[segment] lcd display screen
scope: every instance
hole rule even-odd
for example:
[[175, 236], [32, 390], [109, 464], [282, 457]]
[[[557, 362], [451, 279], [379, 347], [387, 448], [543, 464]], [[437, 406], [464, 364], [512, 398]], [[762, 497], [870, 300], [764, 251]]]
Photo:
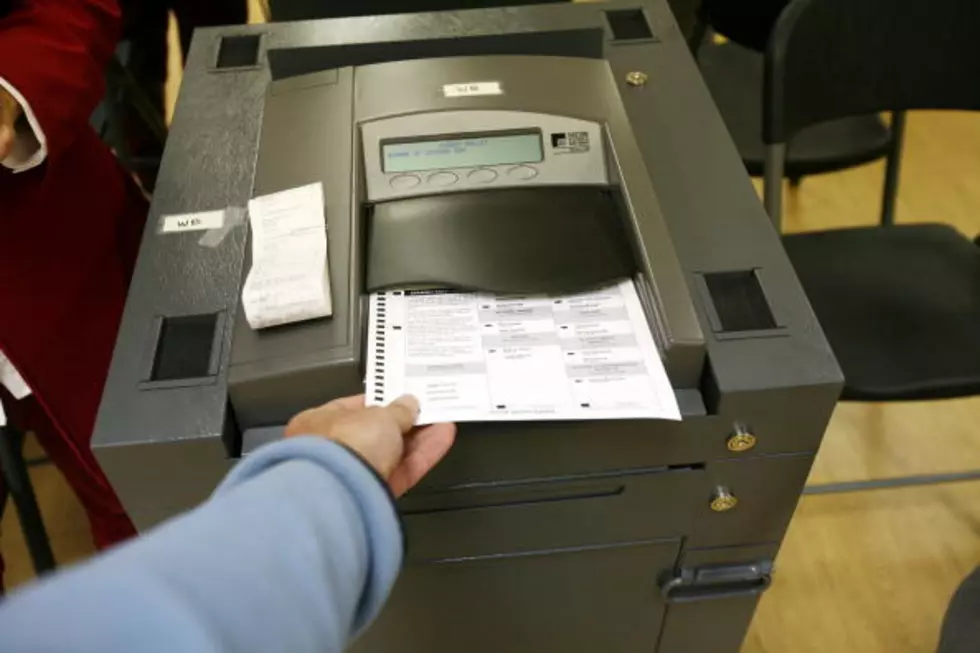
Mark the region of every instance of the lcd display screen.
[[384, 173], [406, 172], [540, 162], [544, 159], [540, 133], [535, 133], [477, 136], [461, 138], [390, 143], [382, 145]]

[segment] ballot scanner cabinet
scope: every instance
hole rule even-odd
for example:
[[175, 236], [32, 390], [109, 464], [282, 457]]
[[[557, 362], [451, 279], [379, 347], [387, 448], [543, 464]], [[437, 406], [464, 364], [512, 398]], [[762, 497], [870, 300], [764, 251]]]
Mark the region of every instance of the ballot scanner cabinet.
[[[407, 564], [380, 622], [355, 645], [354, 651], [430, 650], [505, 651], [708, 651], [737, 650], [760, 594], [770, 585], [776, 546], [687, 547], [699, 511], [708, 500], [706, 470], [686, 467], [639, 470], [473, 488], [450, 509], [423, 493], [407, 497], [401, 506], [408, 543]], [[771, 529], [776, 538], [793, 510], [789, 504], [775, 520], [743, 524]], [[762, 490], [744, 482], [736, 484], [743, 501], [763, 501]], [[810, 464], [807, 459], [790, 462], [801, 483]]]
[[[369, 293], [415, 286], [508, 293], [581, 292], [623, 278], [632, 279], [679, 406], [682, 419], [478, 422], [460, 424], [456, 444], [445, 459], [397, 504], [406, 540], [403, 571], [381, 616], [351, 647], [357, 653], [634, 653], [736, 653], [758, 603], [779, 572], [777, 555], [841, 387], [840, 371], [665, 1], [570, 3], [213, 28], [196, 31], [93, 438], [94, 453], [140, 531], [204, 500], [238, 459], [281, 437], [283, 426], [299, 409], [365, 390]], [[333, 316], [255, 331], [240, 309], [242, 284], [252, 265], [246, 206], [250, 198], [313, 183], [323, 188]], [[491, 138], [523, 134], [541, 145], [537, 160], [515, 164], [511, 157], [447, 161], [424, 171], [385, 168], [386, 146], [405, 151], [433, 139]], [[205, 230], [162, 230], [165, 216], [221, 210], [221, 224]]]

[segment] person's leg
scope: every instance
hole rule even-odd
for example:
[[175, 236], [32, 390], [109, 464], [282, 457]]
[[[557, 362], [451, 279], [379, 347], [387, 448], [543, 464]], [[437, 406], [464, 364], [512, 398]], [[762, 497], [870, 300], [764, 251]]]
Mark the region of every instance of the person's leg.
[[183, 56], [186, 58], [194, 29], [201, 27], [242, 24], [247, 23], [247, 7], [246, 0], [213, 0], [206, 2], [199, 0], [171, 0], [171, 6], [177, 19]]
[[11, 423], [23, 431], [33, 431], [48, 455], [64, 476], [81, 503], [89, 518], [94, 542], [97, 548], [102, 549], [136, 535], [136, 531], [93, 455], [89, 444], [90, 434], [71, 434], [72, 442], [67, 441], [66, 437], [52, 422], [35, 397], [30, 396], [22, 400], [5, 404]]

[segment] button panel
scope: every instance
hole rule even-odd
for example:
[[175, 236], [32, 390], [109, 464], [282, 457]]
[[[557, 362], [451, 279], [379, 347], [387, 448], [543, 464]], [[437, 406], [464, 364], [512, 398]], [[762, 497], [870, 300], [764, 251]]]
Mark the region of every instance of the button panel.
[[537, 178], [540, 172], [538, 168], [529, 164], [448, 170], [436, 170], [426, 173], [398, 173], [388, 176], [387, 181], [390, 187], [396, 191], [402, 192], [417, 191], [423, 193], [437, 189], [446, 188], [457, 185], [462, 188], [483, 186], [491, 184], [510, 185], [529, 182]]
[[389, 178], [389, 185], [396, 190], [404, 191], [412, 189], [416, 187], [421, 183], [421, 179], [418, 175], [410, 174], [399, 174]]
[[521, 181], [528, 181], [533, 179], [538, 176], [538, 170], [532, 166], [526, 165], [513, 166], [508, 171], [508, 177]]
[[446, 171], [441, 171], [430, 174], [427, 179], [428, 183], [435, 186], [444, 187], [450, 186], [456, 183], [460, 179], [455, 173]]
[[467, 176], [471, 182], [480, 184], [491, 183], [498, 178], [498, 174], [496, 170], [489, 168], [480, 168], [471, 171]]

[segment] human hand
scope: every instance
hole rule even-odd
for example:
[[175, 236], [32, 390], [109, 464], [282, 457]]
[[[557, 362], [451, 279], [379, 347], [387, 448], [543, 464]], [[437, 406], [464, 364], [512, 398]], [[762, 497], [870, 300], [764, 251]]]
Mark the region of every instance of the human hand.
[[6, 158], [10, 153], [13, 147], [16, 134], [15, 131], [15, 124], [21, 113], [21, 108], [19, 104], [7, 90], [0, 86], [0, 161]]
[[455, 424], [449, 423], [436, 424], [415, 428], [414, 423], [419, 411], [418, 401], [409, 394], [401, 397], [387, 406], [365, 407], [363, 394], [335, 400], [318, 407], [301, 412], [292, 418], [285, 428], [285, 437], [304, 435], [317, 435], [342, 444], [356, 452], [385, 479], [396, 497], [405, 493], [427, 474], [448, 452], [454, 441], [456, 430]]

